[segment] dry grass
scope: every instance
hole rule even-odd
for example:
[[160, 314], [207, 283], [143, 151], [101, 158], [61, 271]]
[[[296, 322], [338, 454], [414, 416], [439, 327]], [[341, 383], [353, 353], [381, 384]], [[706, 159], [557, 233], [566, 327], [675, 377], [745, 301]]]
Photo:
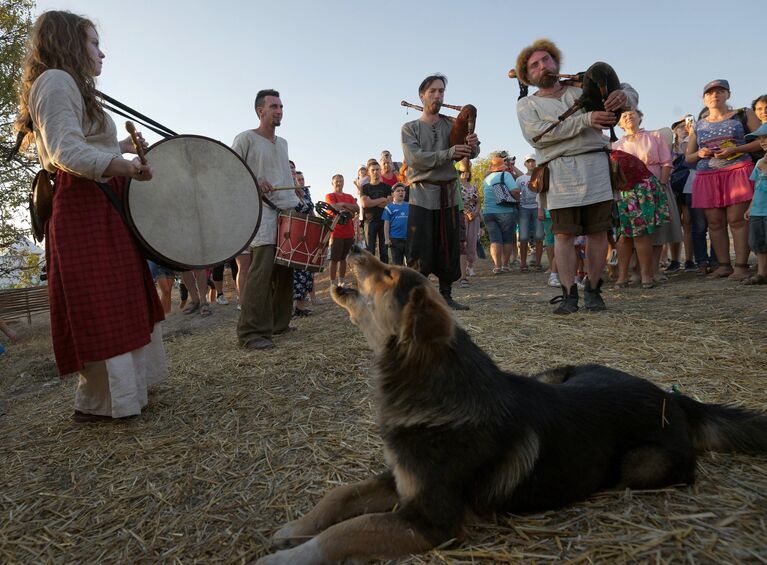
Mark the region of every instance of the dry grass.
[[[277, 526], [305, 512], [333, 485], [365, 478], [383, 467], [381, 444], [374, 425], [368, 374], [371, 358], [360, 335], [339, 308], [330, 304], [317, 307], [314, 316], [296, 321], [300, 330], [279, 339], [273, 352], [249, 353], [235, 347], [235, 306], [215, 306], [211, 318], [172, 316], [165, 331], [171, 375], [141, 417], [106, 425], [75, 425], [70, 422], [75, 381], [57, 381], [43, 316], [31, 327], [16, 325], [26, 339], [0, 361], [0, 470], [0, 562], [177, 562], [224, 563], [251, 562], [265, 552], [268, 536]], [[468, 289], [456, 289], [455, 296], [473, 307], [458, 318], [476, 340], [507, 370], [528, 374], [561, 363], [599, 362], [647, 377], [665, 388], [675, 384], [685, 393], [707, 402], [735, 401], [750, 407], [766, 409], [767, 319], [767, 296], [763, 289], [681, 275], [656, 290], [606, 292], [609, 311], [598, 315], [579, 314], [563, 319], [552, 317], [547, 299], [554, 294], [541, 274], [491, 276], [486, 266]], [[520, 516], [498, 516], [493, 522], [471, 520], [466, 539], [404, 563], [767, 563], [767, 462], [762, 458], [705, 453], [700, 460], [697, 484], [660, 490], [603, 493], [560, 511]]]

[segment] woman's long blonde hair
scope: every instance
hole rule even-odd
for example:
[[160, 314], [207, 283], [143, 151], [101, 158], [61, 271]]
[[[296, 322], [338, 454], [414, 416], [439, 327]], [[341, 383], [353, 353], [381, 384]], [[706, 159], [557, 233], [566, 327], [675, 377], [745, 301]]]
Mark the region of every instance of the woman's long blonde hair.
[[88, 118], [103, 128], [105, 124], [104, 110], [96, 96], [95, 78], [93, 74], [93, 63], [87, 52], [87, 30], [96, 27], [90, 20], [66, 11], [46, 11], [38, 17], [33, 27], [27, 48], [19, 90], [19, 113], [15, 122], [15, 130], [26, 135], [21, 148], [26, 148], [33, 140], [33, 135], [28, 103], [31, 89], [36, 79], [44, 72], [51, 69], [60, 69], [71, 75], [84, 99], [85, 112]]

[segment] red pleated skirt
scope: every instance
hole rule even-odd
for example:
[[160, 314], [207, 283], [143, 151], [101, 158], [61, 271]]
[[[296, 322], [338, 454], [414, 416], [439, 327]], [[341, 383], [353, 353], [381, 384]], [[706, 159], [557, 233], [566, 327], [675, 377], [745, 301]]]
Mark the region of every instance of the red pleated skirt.
[[[65, 173], [59, 172], [56, 179], [52, 216], [46, 228], [46, 253], [52, 341], [59, 374], [63, 376], [80, 370], [87, 363], [104, 360], [135, 350], [148, 344], [154, 325], [164, 319], [164, 313], [145, 259], [124, 221], [95, 182]], [[124, 178], [114, 178], [109, 183], [121, 198], [124, 188]]]

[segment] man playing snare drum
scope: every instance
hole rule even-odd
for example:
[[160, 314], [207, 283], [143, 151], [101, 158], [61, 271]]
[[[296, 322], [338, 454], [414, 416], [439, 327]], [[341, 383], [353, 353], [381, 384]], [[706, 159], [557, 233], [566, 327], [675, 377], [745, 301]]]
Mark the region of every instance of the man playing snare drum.
[[[241, 298], [241, 311], [237, 327], [238, 343], [247, 349], [258, 350], [270, 349], [274, 347], [272, 335], [287, 332], [293, 309], [293, 268], [275, 264], [278, 217], [278, 212], [266, 204], [262, 209], [261, 223], [254, 239], [250, 244], [251, 264]], [[293, 209], [298, 203], [298, 198], [294, 190], [274, 191], [273, 186], [293, 186], [286, 139], [276, 136], [275, 130], [281, 123], [284, 109], [277, 90], [260, 90], [255, 101], [255, 110], [260, 122], [258, 128], [244, 131], [235, 138], [232, 148], [247, 164], [253, 172], [264, 195], [279, 209]]]

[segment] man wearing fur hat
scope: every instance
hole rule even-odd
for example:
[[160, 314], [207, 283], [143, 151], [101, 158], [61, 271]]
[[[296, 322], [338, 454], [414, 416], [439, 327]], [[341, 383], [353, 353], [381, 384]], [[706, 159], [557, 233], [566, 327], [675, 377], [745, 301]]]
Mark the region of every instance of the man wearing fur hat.
[[582, 89], [560, 83], [558, 76], [562, 54], [554, 43], [545, 39], [538, 39], [519, 54], [516, 65], [517, 77], [525, 84], [539, 87], [535, 94], [520, 99], [517, 104], [518, 116], [523, 135], [536, 150], [536, 160], [539, 165], [549, 164], [549, 190], [541, 196], [543, 205], [550, 210], [555, 241], [555, 251], [563, 295], [554, 300], [560, 302], [554, 314], [569, 314], [578, 310], [578, 290], [574, 282], [576, 267], [576, 252], [573, 244], [576, 236], [585, 234], [587, 239], [587, 278], [585, 282], [585, 308], [590, 311], [605, 310], [605, 305], [601, 296], [602, 274], [606, 263], [607, 231], [613, 226], [612, 211], [613, 194], [610, 181], [608, 156], [602, 150], [607, 143], [601, 131], [617, 123], [615, 112], [636, 108], [639, 96], [629, 84], [622, 84], [621, 89], [611, 92], [604, 104], [606, 111], [586, 112], [579, 110], [535, 143], [531, 139], [541, 133], [572, 105], [582, 95]]

